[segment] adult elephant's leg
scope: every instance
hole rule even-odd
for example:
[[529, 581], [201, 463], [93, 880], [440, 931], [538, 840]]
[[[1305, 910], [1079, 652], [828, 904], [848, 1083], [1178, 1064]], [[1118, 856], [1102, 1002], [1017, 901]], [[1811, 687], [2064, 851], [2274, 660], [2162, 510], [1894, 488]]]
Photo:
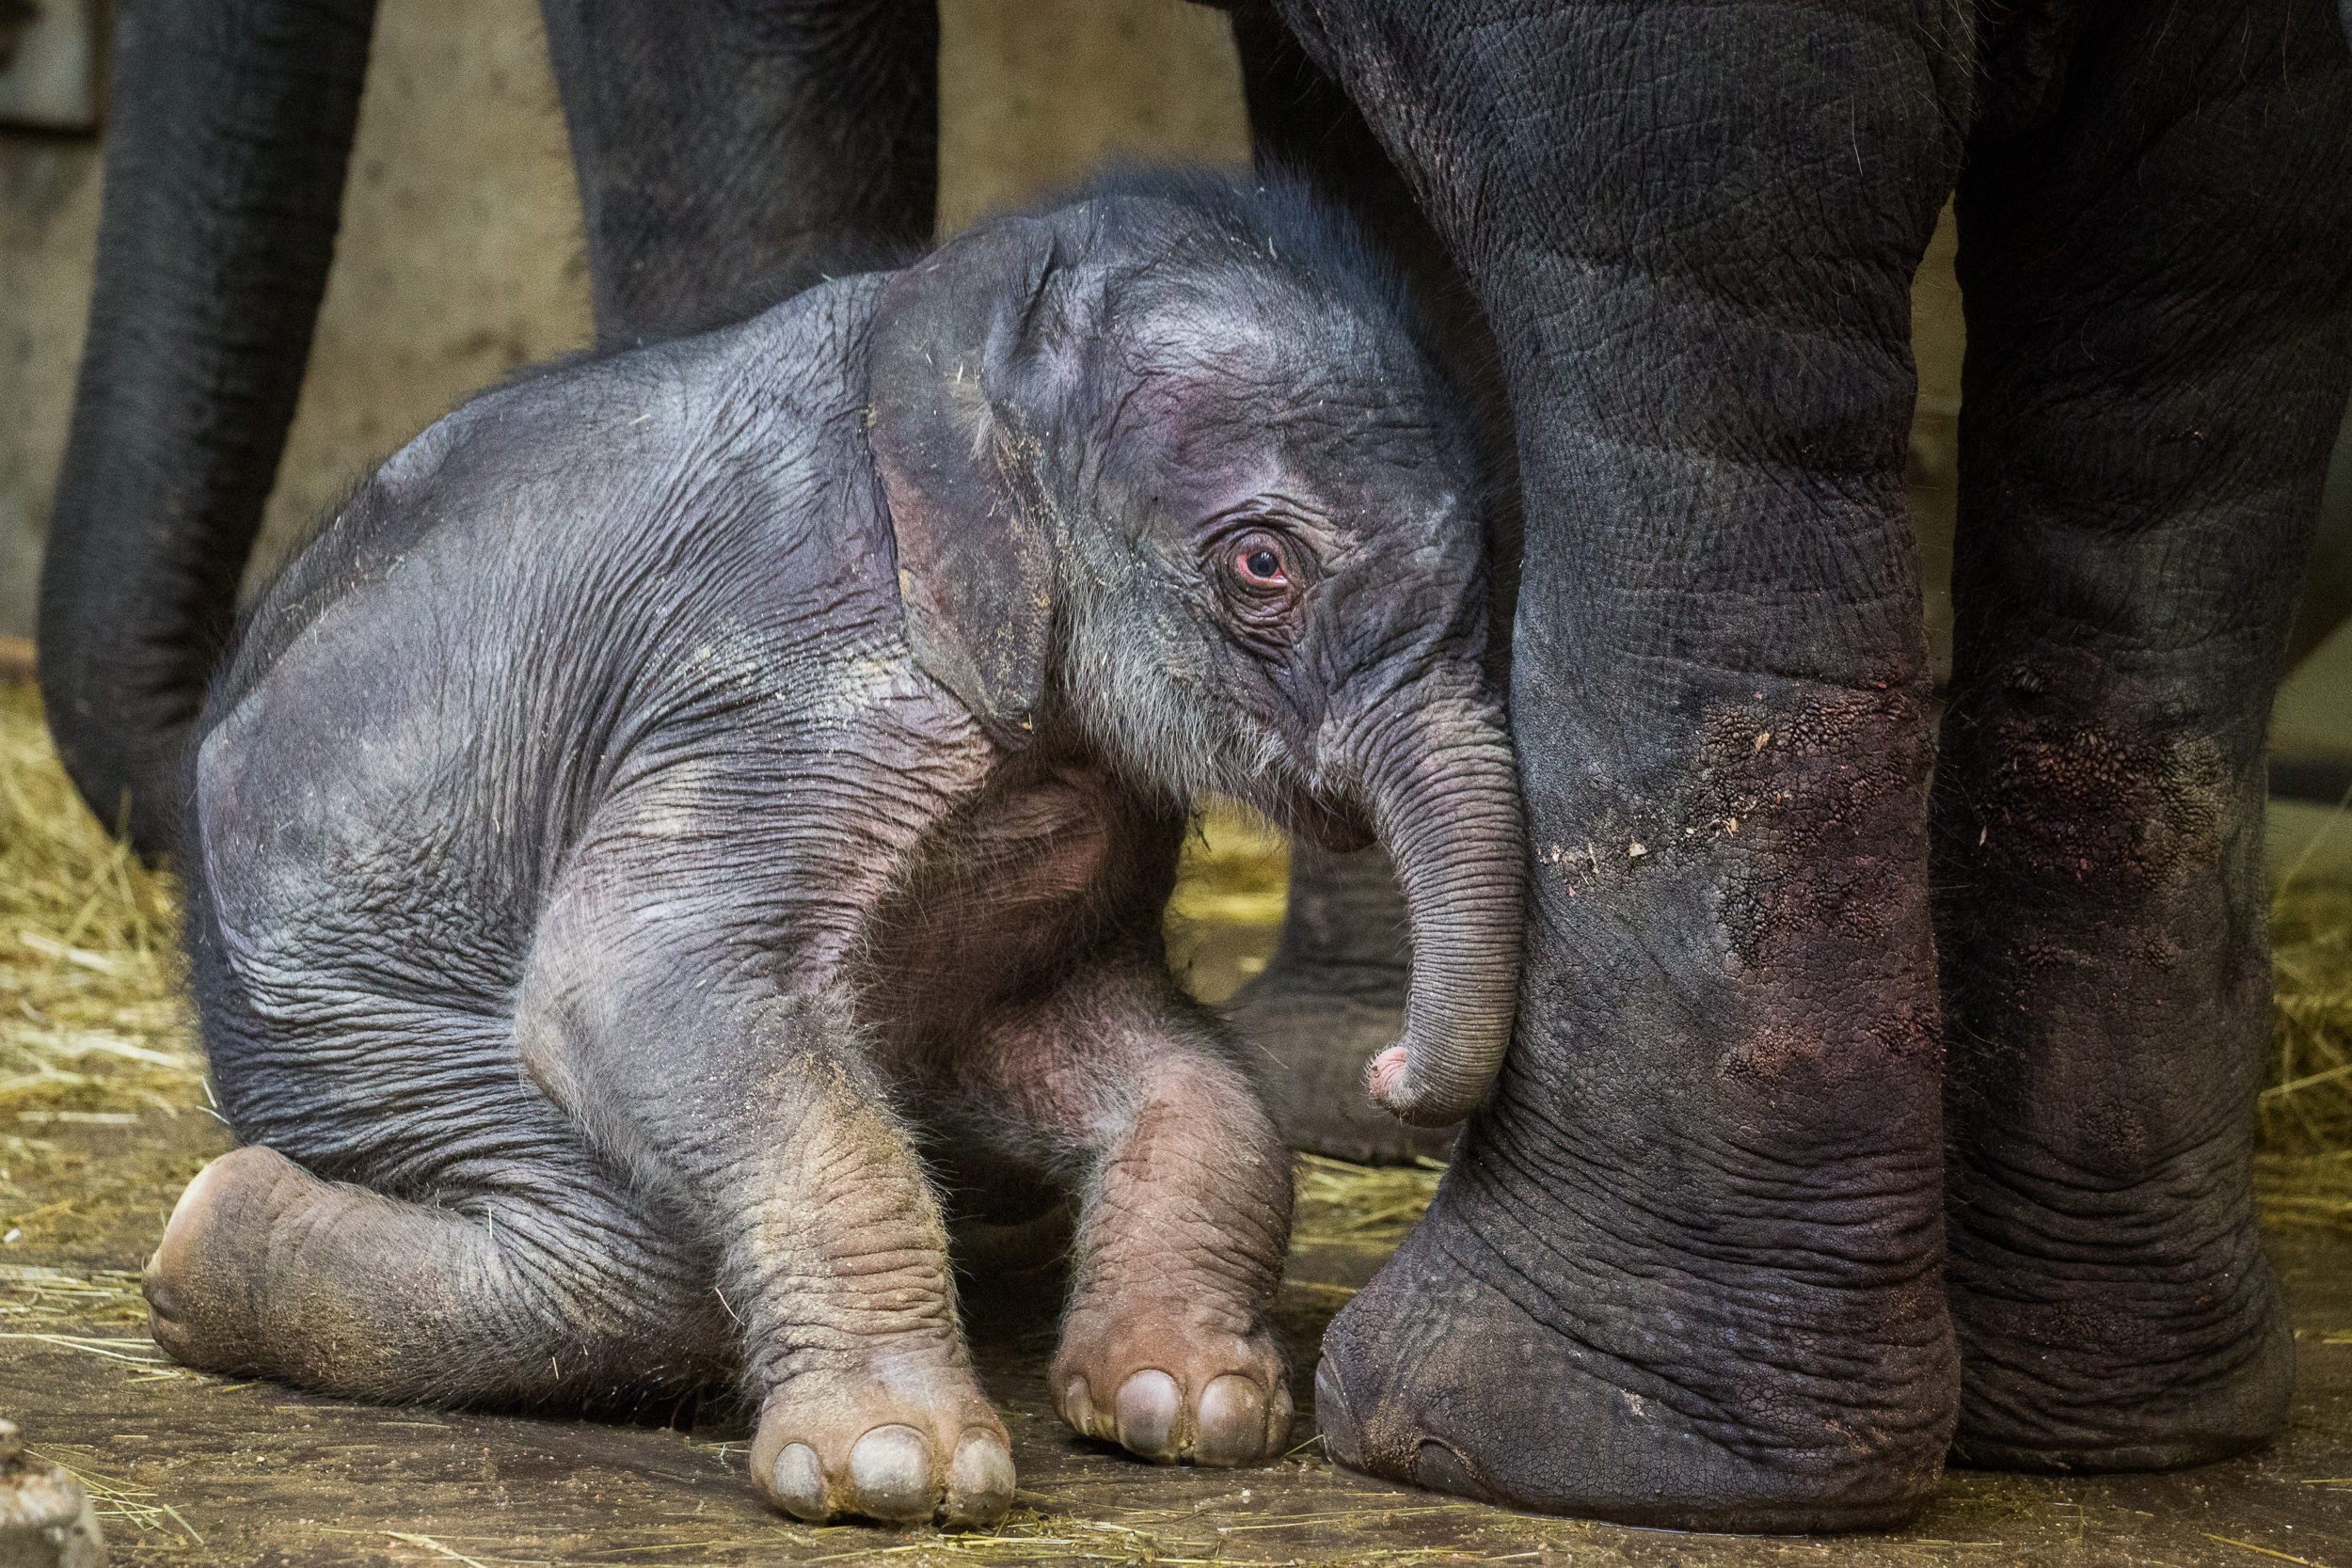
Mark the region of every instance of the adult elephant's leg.
[[887, 262], [894, 251], [925, 243], [932, 231], [936, 193], [938, 22], [932, 0], [818, 0], [803, 4], [677, 7], [648, 0], [542, 0], [580, 193], [598, 337], [608, 344], [680, 335], [742, 317], [832, 275]]
[[[42, 570], [40, 667], [51, 730], [85, 800], [150, 853], [171, 847], [182, 747], [231, 620], [234, 597], [291, 421], [333, 245], [374, 8], [373, 0], [156, 0], [119, 16], [111, 85], [105, 199], [90, 325]], [[928, 5], [882, 0], [728, 11], [596, 0], [548, 0], [548, 21], [582, 181], [600, 334], [611, 342], [692, 329], [762, 305], [822, 271], [930, 233], [935, 179], [935, 18]]]
[[1327, 1335], [1317, 1415], [1341, 1459], [1391, 1476], [1531, 1507], [1688, 1527], [1788, 1529], [1855, 1527], [1899, 1518], [1937, 1479], [1952, 1426], [1959, 1373], [1942, 1291], [1940, 1045], [1927, 895], [1928, 667], [1901, 465], [1915, 381], [1908, 352], [1908, 286], [1956, 165], [1971, 52], [1964, 24], [1937, 3], [1756, 4], [1700, 30], [1681, 12], [1597, 5], [1321, 3], [1284, 15], [1362, 107], [1470, 275], [1495, 330], [1517, 417], [1528, 542], [1510, 688], [1535, 871], [1518, 1032], [1496, 1091], [1471, 1121], [1427, 1218]]
[[1392, 864], [1377, 847], [1338, 856], [1299, 839], [1292, 847], [1287, 911], [1277, 952], [1265, 970], [1226, 1004], [1233, 1027], [1273, 1061], [1269, 1079], [1278, 1126], [1286, 1147], [1342, 1159], [1376, 1164], [1407, 1163], [1416, 1156], [1443, 1157], [1453, 1143], [1455, 1129], [1417, 1129], [1401, 1124], [1370, 1099], [1364, 1082], [1367, 1062], [1402, 1035], [1409, 960], [1406, 913]]
[[[1279, 1128], [1289, 1147], [1345, 1159], [1387, 1163], [1446, 1153], [1455, 1130], [1408, 1128], [1383, 1112], [1362, 1090], [1365, 1063], [1401, 1035], [1409, 960], [1406, 911], [1392, 865], [1378, 848], [1337, 856], [1302, 841], [1294, 848], [1286, 920], [1276, 957], [1229, 1005], [1236, 1029], [1274, 1058]], [[1301, 176], [1327, 200], [1352, 213], [1405, 273], [1451, 372], [1482, 410], [1480, 425], [1492, 440], [1489, 481], [1496, 493], [1499, 630], [1494, 640], [1496, 675], [1504, 675], [1510, 598], [1516, 588], [1518, 546], [1509, 416], [1489, 331], [1467, 283], [1359, 111], [1270, 10], [1245, 6], [1232, 18], [1256, 162]]]
[[1323, 198], [1350, 213], [1387, 251], [1406, 279], [1446, 368], [1501, 432], [1495, 458], [1510, 476], [1509, 413], [1491, 333], [1464, 275], [1360, 111], [1271, 8], [1256, 3], [1235, 7], [1232, 22], [1251, 133], [1253, 159], [1259, 169], [1282, 169], [1303, 178]]
[[39, 667], [49, 724], [66, 767], [92, 811], [151, 855], [172, 846], [182, 746], [230, 625], [234, 597], [293, 416], [332, 251], [374, 12], [373, 0], [160, 0], [119, 9], [110, 87], [103, 202], [88, 329], [41, 572]]
[[2263, 1440], [2282, 1420], [2292, 1371], [2291, 1329], [2255, 1233], [2249, 1156], [2272, 990], [2263, 860], [2265, 723], [2352, 360], [2352, 64], [2325, 0], [2260, 0], [2256, 5], [2094, 17], [2065, 71], [2058, 111], [2030, 131], [1974, 147], [1959, 206], [1968, 317], [1956, 663], [1933, 812], [1949, 1063], [1951, 1302], [1964, 1363], [1958, 1455], [1976, 1464], [2060, 1469], [2159, 1467], [2217, 1457]]

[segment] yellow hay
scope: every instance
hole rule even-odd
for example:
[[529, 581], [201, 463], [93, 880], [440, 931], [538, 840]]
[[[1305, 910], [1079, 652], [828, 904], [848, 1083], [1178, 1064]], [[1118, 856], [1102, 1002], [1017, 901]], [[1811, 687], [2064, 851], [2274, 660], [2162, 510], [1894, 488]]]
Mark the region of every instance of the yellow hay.
[[2261, 1097], [2265, 1144], [2280, 1153], [2326, 1153], [2352, 1147], [2352, 885], [2307, 885], [2291, 881], [2279, 892], [2272, 910], [2276, 1007], [2269, 1085]]
[[180, 985], [177, 888], [171, 877], [146, 869], [85, 812], [53, 754], [30, 688], [0, 685], [0, 1137], [18, 1136], [62, 1122], [128, 1117], [151, 1108], [174, 1113], [199, 1103], [203, 1068]]
[[1199, 829], [1187, 842], [1176, 891], [1169, 903], [1168, 914], [1180, 921], [1270, 927], [1280, 925], [1286, 903], [1288, 855], [1286, 839], [1256, 815], [1238, 805], [1219, 801], [1204, 813]]
[[1425, 1158], [1409, 1166], [1375, 1168], [1309, 1154], [1295, 1156], [1296, 1192], [1294, 1236], [1298, 1243], [1337, 1242], [1395, 1243], [1416, 1224], [1432, 1200], [1443, 1164]]

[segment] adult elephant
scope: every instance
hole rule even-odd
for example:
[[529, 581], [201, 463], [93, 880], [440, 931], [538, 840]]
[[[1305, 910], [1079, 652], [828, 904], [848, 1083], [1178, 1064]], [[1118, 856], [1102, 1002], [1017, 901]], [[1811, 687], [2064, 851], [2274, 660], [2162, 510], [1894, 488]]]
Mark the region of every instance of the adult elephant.
[[[1342, 1458], [1387, 1475], [1541, 1509], [1715, 1529], [1859, 1528], [1902, 1516], [1946, 1460], [2052, 1470], [2173, 1466], [2259, 1444], [2282, 1418], [2291, 1335], [2254, 1231], [2248, 1153], [2268, 982], [2261, 864], [2263, 717], [2352, 362], [2352, 63], [2323, 0], [1967, 7], [1966, 0], [1765, 1], [1722, 12], [1592, 0], [1282, 0], [1238, 19], [1262, 145], [1324, 178], [1390, 231], [1466, 342], [1487, 322], [1515, 430], [1527, 538], [1510, 682], [1534, 862], [1518, 1035], [1426, 1220], [1327, 1336], [1317, 1413]], [[368, 0], [154, 0], [123, 15], [94, 325], [43, 589], [43, 675], [60, 744], [87, 797], [152, 847], [169, 842], [172, 765], [278, 451], [327, 261], [370, 24]], [[615, 342], [723, 320], [862, 243], [921, 239], [932, 211], [935, 21], [919, 0], [693, 8], [548, 0], [548, 29], [581, 182], [600, 336]], [[1899, 479], [1913, 390], [1906, 286], [1956, 182], [1969, 322], [1955, 668], [1934, 777], [1919, 581]], [[1293, 931], [1294, 990], [1380, 959]]]

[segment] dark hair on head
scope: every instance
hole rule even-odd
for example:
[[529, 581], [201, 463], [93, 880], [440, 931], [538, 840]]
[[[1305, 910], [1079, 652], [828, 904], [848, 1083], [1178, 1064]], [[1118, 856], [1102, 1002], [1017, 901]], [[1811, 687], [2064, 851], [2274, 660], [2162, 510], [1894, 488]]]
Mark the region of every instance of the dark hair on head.
[[1317, 196], [1303, 179], [1284, 169], [1231, 171], [1205, 166], [1123, 165], [1102, 170], [1075, 188], [1052, 194], [1011, 211], [1020, 215], [1043, 217], [1081, 202], [1104, 203], [1107, 222], [1141, 216], [1151, 209], [1129, 203], [1163, 203], [1202, 221], [1166, 230], [1167, 261], [1181, 264], [1240, 262], [1311, 293], [1342, 300], [1373, 317], [1397, 322], [1435, 363], [1424, 322], [1399, 269], [1345, 210]]
[[[1510, 575], [1507, 592], [1515, 596], [1521, 526], [1514, 423], [1499, 402], [1502, 376], [1491, 341], [1443, 341], [1424, 297], [1410, 285], [1394, 256], [1359, 224], [1351, 211], [1319, 195], [1303, 175], [1283, 167], [1237, 171], [1200, 166], [1123, 166], [1111, 167], [1071, 191], [1022, 210], [1025, 215], [1042, 216], [1078, 201], [1101, 200], [1117, 215], [1121, 203], [1162, 202], [1207, 221], [1167, 229], [1168, 267], [1160, 276], [1181, 275], [1185, 266], [1237, 261], [1263, 274], [1271, 273], [1309, 295], [1336, 300], [1370, 321], [1395, 323], [1439, 387], [1438, 414], [1466, 437], [1474, 454], [1490, 548]], [[1459, 303], [1473, 314], [1478, 307], [1457, 274], [1449, 284], [1423, 277], [1422, 286], [1460, 290]], [[1129, 281], [1146, 293], [1157, 280], [1149, 265], [1129, 271]], [[1470, 397], [1465, 378], [1492, 391]], [[1202, 249], [1207, 245], [1227, 246], [1223, 255]]]
[[[1480, 400], [1468, 396], [1461, 378], [1486, 372], [1501, 383], [1496, 366], [1463, 364], [1442, 340], [1425, 306], [1389, 250], [1362, 228], [1349, 210], [1320, 196], [1303, 176], [1283, 167], [1234, 171], [1208, 166], [1112, 166], [1081, 184], [1001, 214], [1044, 218], [1083, 201], [1100, 203], [1104, 227], [1132, 223], [1139, 235], [1161, 242], [1156, 259], [1128, 263], [1112, 277], [1112, 305], [1132, 304], [1161, 291], [1185, 288], [1187, 274], [1235, 263], [1315, 297], [1336, 302], [1368, 321], [1398, 326], [1440, 389], [1436, 406], [1472, 447], [1498, 558], [1516, 562], [1518, 551], [1517, 461], [1512, 425], [1506, 415], [1479, 420]], [[1196, 221], [1169, 222], [1170, 209]]]

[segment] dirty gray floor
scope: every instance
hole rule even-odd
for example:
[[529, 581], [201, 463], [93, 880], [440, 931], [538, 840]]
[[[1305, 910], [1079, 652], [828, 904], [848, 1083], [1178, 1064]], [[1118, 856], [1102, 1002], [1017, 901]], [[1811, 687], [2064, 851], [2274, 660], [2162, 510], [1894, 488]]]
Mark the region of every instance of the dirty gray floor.
[[[136, 1197], [106, 1207], [103, 1227], [69, 1244], [8, 1246], [0, 1261], [0, 1414], [19, 1421], [39, 1451], [77, 1470], [98, 1490], [117, 1562], [301, 1564], [743, 1564], [778, 1561], [1279, 1563], [1499, 1561], [1638, 1565], [1992, 1563], [2234, 1565], [2289, 1562], [2352, 1568], [2352, 1234], [2283, 1230], [2270, 1239], [2296, 1310], [2302, 1366], [2290, 1430], [2265, 1454], [2175, 1475], [2051, 1480], [1954, 1471], [1912, 1528], [1892, 1535], [1817, 1540], [1684, 1535], [1524, 1515], [1407, 1491], [1332, 1469], [1313, 1440], [1311, 1372], [1323, 1324], [1380, 1263], [1392, 1241], [1311, 1241], [1295, 1248], [1278, 1319], [1295, 1369], [1297, 1449], [1277, 1466], [1232, 1473], [1152, 1468], [1071, 1436], [1051, 1412], [1041, 1376], [1051, 1343], [1050, 1291], [1035, 1279], [973, 1282], [973, 1336], [982, 1372], [1012, 1433], [1022, 1488], [1013, 1518], [985, 1536], [797, 1527], [756, 1504], [744, 1476], [745, 1413], [712, 1402], [648, 1425], [360, 1405], [191, 1372], [166, 1362], [145, 1335], [135, 1274], [165, 1218], [152, 1198], [229, 1144], [217, 1122], [187, 1113], [108, 1123], [53, 1121], [39, 1133], [90, 1156], [73, 1192], [25, 1193], [23, 1203], [87, 1198], [115, 1172]], [[1203, 993], [1219, 996], [1262, 964], [1271, 932], [1213, 926], [1190, 933], [1185, 956]]]
[[[140, 1327], [134, 1272], [162, 1220], [156, 1213], [68, 1248], [9, 1247], [0, 1288], [0, 1413], [20, 1422], [40, 1451], [76, 1469], [98, 1489], [118, 1563], [742, 1564], [775, 1561], [1288, 1563], [1486, 1561], [1664, 1565], [1780, 1563], [2316, 1564], [2352, 1568], [2352, 1237], [2290, 1230], [2270, 1238], [2296, 1311], [2302, 1365], [2291, 1428], [2267, 1453], [2178, 1475], [2049, 1480], [1955, 1471], [1914, 1527], [1899, 1534], [1830, 1540], [1692, 1536], [1528, 1516], [1406, 1491], [1332, 1469], [1312, 1441], [1311, 1367], [1323, 1324], [1385, 1256], [1386, 1243], [1317, 1243], [1295, 1249], [1279, 1319], [1295, 1371], [1298, 1449], [1272, 1468], [1225, 1473], [1152, 1468], [1071, 1436], [1051, 1413], [1041, 1378], [1052, 1330], [1035, 1280], [974, 1291], [974, 1337], [983, 1374], [1012, 1432], [1022, 1487], [1014, 1518], [987, 1537], [794, 1526], [757, 1505], [743, 1476], [743, 1412], [707, 1403], [664, 1426], [365, 1406], [190, 1372], [165, 1362]], [[196, 1158], [226, 1145], [215, 1125], [185, 1117], [135, 1127], [60, 1125], [43, 1130], [112, 1164]]]

